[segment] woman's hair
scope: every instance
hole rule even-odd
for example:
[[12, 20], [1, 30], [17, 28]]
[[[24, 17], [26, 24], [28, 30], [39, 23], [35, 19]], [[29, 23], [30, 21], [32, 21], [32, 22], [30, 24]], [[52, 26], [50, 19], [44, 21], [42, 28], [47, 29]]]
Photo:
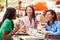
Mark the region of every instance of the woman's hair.
[[35, 11], [33, 7], [33, 6], [27, 6], [25, 12], [25, 16], [27, 16], [27, 12], [26, 11], [28, 7], [30, 7], [32, 10], [32, 17], [35, 21]]
[[10, 19], [11, 20], [16, 14], [15, 15], [16, 9], [15, 8], [9, 7], [6, 9], [6, 11], [0, 24], [0, 28], [2, 24], [6, 18]]
[[[56, 12], [53, 10], [47, 10], [46, 13], [49, 12], [53, 15], [54, 15], [52, 25], [56, 19], [57, 20]], [[48, 20], [47, 24], [50, 25], [50, 22]]]

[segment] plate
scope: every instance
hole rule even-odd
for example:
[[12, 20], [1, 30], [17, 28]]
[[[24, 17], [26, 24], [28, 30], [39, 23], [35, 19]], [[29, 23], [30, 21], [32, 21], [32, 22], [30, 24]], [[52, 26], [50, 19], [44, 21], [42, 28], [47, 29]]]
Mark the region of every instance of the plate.
[[49, 31], [40, 31], [37, 33], [44, 34], [53, 34], [53, 32]]
[[14, 35], [30, 35], [26, 32], [27, 33], [19, 32], [18, 32]]

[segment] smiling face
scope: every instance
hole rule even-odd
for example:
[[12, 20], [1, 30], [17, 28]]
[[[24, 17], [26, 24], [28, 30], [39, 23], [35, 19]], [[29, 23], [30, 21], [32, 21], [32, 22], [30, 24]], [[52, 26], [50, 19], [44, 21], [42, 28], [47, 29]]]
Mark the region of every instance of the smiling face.
[[26, 12], [28, 16], [31, 16], [33, 12], [32, 8], [31, 7], [27, 7], [27, 8]]
[[54, 14], [53, 16], [49, 10], [47, 13], [47, 20], [49, 21], [53, 20]]

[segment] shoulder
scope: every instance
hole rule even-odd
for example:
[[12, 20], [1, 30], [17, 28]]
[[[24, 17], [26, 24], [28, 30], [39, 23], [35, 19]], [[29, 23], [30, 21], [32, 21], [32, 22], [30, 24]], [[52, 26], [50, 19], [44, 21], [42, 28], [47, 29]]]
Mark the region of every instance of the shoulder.
[[54, 23], [56, 24], [60, 24], [60, 21], [56, 20]]
[[12, 25], [12, 24], [11, 20], [7, 19], [5, 19], [4, 22], [3, 22], [1, 27], [4, 28]]
[[60, 25], [60, 21], [56, 20], [54, 23], [54, 25], [59, 27]]
[[9, 19], [4, 19], [6, 20], [2, 23], [7, 24], [5, 23], [10, 24], [11, 24], [11, 20]]
[[24, 20], [28, 19], [28, 16], [24, 16], [23, 18], [22, 16], [22, 20]]
[[23, 18], [27, 18], [29, 16], [23, 16], [25, 17], [21, 17]]

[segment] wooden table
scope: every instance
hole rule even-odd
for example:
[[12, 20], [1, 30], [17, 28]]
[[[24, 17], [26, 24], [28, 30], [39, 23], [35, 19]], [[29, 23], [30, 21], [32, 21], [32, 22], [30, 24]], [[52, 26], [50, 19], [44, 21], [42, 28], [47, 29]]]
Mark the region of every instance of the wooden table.
[[50, 39], [58, 39], [56, 40], [60, 39], [60, 35], [54, 34], [46, 34], [45, 37], [47, 40]]

